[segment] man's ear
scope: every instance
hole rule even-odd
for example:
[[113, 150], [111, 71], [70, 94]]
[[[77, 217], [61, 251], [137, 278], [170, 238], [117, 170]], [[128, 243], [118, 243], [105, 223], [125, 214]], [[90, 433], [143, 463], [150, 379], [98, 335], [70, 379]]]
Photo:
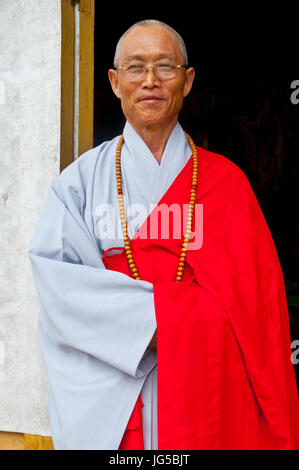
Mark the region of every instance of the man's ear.
[[195, 69], [192, 67], [191, 67], [187, 69], [186, 74], [184, 88], [184, 97], [185, 97], [189, 94], [190, 90], [191, 90], [195, 75]]
[[118, 74], [116, 70], [114, 69], [109, 69], [108, 71], [108, 75], [111, 86], [113, 91], [118, 98], [120, 98], [119, 85]]

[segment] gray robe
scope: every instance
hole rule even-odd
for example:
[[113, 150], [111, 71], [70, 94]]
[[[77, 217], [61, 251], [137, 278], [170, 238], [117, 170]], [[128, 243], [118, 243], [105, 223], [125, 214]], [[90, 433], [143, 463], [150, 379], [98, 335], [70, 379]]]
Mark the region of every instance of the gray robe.
[[[49, 382], [49, 417], [55, 449], [118, 449], [137, 398], [140, 392], [143, 403], [143, 428], [145, 449], [158, 449], [157, 420], [157, 353], [148, 346], [156, 328], [153, 289], [153, 285], [145, 281], [137, 281], [122, 273], [105, 269], [102, 259], [103, 253], [110, 247], [124, 246], [119, 217], [115, 170], [115, 151], [119, 136], [87, 152], [65, 169], [53, 183], [29, 248], [29, 254], [34, 280], [40, 300], [39, 328], [41, 344]], [[141, 138], [127, 121], [124, 131], [125, 140], [121, 155], [123, 186], [126, 209], [131, 208], [127, 215], [129, 234], [134, 234], [186, 164], [191, 155], [191, 150], [181, 126], [177, 123], [168, 140], [160, 166]]]

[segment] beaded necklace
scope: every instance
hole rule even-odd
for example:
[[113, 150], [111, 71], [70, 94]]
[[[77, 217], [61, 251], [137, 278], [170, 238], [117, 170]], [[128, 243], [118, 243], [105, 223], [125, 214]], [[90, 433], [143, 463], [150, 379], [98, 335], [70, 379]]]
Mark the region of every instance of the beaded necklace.
[[[190, 194], [190, 199], [187, 218], [187, 222], [178, 265], [176, 277], [176, 282], [180, 282], [182, 280], [186, 257], [187, 251], [187, 245], [189, 241], [191, 233], [191, 229], [193, 220], [196, 197], [196, 191], [198, 179], [198, 158], [196, 146], [190, 136], [185, 132], [187, 139], [192, 150], [193, 160], [193, 167], [192, 182]], [[115, 158], [115, 163], [117, 187], [119, 205], [120, 217], [124, 239], [125, 250], [128, 263], [133, 276], [136, 280], [141, 280], [138, 270], [135, 263], [130, 245], [130, 241], [128, 236], [128, 232], [125, 211], [122, 186], [121, 169], [121, 151], [124, 140], [123, 134], [119, 140], [117, 146]]]

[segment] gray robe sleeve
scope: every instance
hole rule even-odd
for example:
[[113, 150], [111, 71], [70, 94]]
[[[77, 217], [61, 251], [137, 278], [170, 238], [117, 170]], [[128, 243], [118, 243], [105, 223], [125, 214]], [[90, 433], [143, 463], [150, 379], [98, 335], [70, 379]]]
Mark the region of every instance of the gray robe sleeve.
[[46, 333], [56, 347], [70, 351], [75, 350], [85, 353], [133, 377], [142, 377], [152, 369], [156, 361], [148, 346], [156, 328], [156, 322], [154, 306], [153, 287], [151, 283], [144, 281], [137, 281], [124, 274], [105, 269], [91, 227], [86, 224], [83, 216], [85, 205], [81, 192], [58, 178], [51, 186], [46, 204], [40, 218], [28, 252], [32, 267], [33, 276], [41, 305], [39, 320], [40, 330]]

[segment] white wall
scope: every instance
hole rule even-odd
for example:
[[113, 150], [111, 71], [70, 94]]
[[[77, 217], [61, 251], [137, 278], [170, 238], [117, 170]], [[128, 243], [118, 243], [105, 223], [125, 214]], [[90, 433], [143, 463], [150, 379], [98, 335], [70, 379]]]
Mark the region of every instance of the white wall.
[[47, 410], [47, 386], [37, 331], [37, 322], [39, 302], [33, 283], [27, 250], [51, 182], [59, 172], [60, 112], [60, 58], [61, 36], [60, 0], [0, 0], [0, 220], [1, 224], [0, 239], [0, 430], [50, 435]]

